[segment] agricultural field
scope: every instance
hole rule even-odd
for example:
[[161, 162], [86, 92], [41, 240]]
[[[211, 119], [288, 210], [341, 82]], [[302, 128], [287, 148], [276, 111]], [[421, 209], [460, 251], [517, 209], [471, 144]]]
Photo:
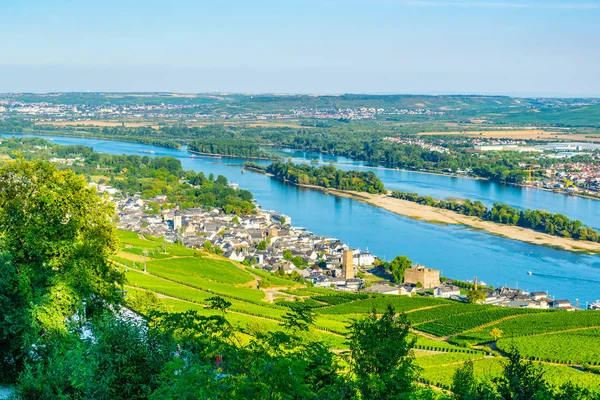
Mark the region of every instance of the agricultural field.
[[564, 331], [574, 329], [600, 327], [600, 313], [592, 311], [566, 312], [558, 311], [544, 313], [524, 315], [503, 321], [500, 321], [496, 324], [488, 326], [486, 329], [457, 336], [452, 340], [466, 344], [474, 344], [488, 342], [492, 341], [493, 339], [490, 333], [492, 329], [496, 328], [502, 331], [502, 338], [524, 336]]
[[[209, 308], [209, 298], [217, 295], [232, 303], [225, 316], [243, 340], [251, 340], [253, 333], [282, 330], [283, 315], [300, 305], [311, 310], [315, 321], [308, 334], [333, 349], [344, 350], [348, 348], [346, 336], [348, 326], [353, 320], [362, 318], [373, 311], [383, 313], [390, 304], [399, 312], [404, 312], [412, 327], [412, 336], [415, 340], [414, 355], [426, 382], [444, 388], [450, 384], [453, 371], [466, 361], [473, 361], [477, 375], [481, 378], [499, 374], [504, 361], [503, 352], [515, 346], [525, 357], [544, 364], [547, 379], [557, 386], [571, 379], [589, 387], [600, 387], [600, 375], [581, 370], [580, 365], [594, 366], [596, 360], [600, 360], [600, 312], [572, 312], [514, 309], [458, 303], [453, 301], [419, 296], [411, 297], [339, 292], [326, 288], [310, 287], [209, 254], [129, 232], [119, 232], [122, 250], [113, 258], [116, 265], [126, 272], [127, 283], [125, 289], [132, 294], [141, 291], [153, 291], [166, 311], [173, 312], [195, 310], [204, 315], [215, 315], [221, 312]], [[495, 344], [491, 332], [495, 327], [502, 331]], [[145, 261], [146, 269], [144, 273], [141, 258]]]
[[515, 348], [520, 352], [523, 357], [558, 363], [600, 365], [600, 329], [588, 329], [558, 333], [544, 334], [532, 336], [524, 336], [511, 338], [501, 339], [497, 341], [497, 348], [504, 351]]
[[319, 313], [324, 314], [368, 314], [374, 310], [378, 313], [382, 313], [387, 309], [388, 305], [392, 305], [398, 312], [407, 311], [433, 306], [446, 303], [448, 301], [430, 298], [420, 297], [401, 297], [380, 295], [372, 298], [347, 302], [315, 310]]
[[[558, 386], [570, 382], [583, 386], [596, 389], [600, 388], [600, 375], [581, 371], [572, 367], [547, 364], [542, 364], [544, 369], [544, 377], [551, 385]], [[428, 382], [444, 388], [449, 388], [452, 382], [452, 377], [455, 371], [460, 367], [463, 362], [459, 362], [435, 365], [432, 358], [423, 368], [422, 373], [422, 377]], [[475, 374], [481, 379], [488, 380], [500, 374], [505, 361], [500, 357], [489, 357], [487, 358], [479, 359], [473, 362]]]
[[[536, 310], [493, 307], [483, 308], [465, 313], [443, 317], [432, 321], [414, 325], [415, 329], [441, 337], [445, 337], [454, 335], [492, 323], [521, 314], [539, 313], [540, 311]], [[443, 308], [439, 311], [440, 315], [444, 315]]]

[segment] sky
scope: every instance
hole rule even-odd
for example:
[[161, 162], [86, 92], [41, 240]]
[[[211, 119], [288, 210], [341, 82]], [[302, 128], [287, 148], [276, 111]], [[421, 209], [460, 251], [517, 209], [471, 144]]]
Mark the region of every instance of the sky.
[[135, 91], [275, 93], [317, 93], [505, 94], [519, 96], [539, 96], [600, 97], [600, 0], [280, 0], [114, 0], [92, 1], [68, 0], [0, 0], [0, 92]]

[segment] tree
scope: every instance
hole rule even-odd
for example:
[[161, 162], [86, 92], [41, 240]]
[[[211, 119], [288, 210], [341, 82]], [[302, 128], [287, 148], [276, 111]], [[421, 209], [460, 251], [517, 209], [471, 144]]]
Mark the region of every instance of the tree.
[[92, 316], [111, 305], [122, 302], [121, 287], [125, 277], [109, 263], [108, 257], [116, 251], [118, 243], [112, 222], [113, 208], [92, 190], [82, 176], [77, 176], [71, 170], [60, 171], [50, 162], [38, 160], [31, 163], [18, 158], [15, 162], [0, 168], [0, 274], [0, 308], [4, 317], [0, 320], [0, 371], [14, 375], [21, 370], [30, 346], [67, 330], [67, 318], [76, 314]]
[[217, 184], [225, 186], [228, 184], [228, 181], [226, 177], [222, 175], [218, 175], [218, 176], [215, 182]]
[[485, 301], [487, 297], [485, 292], [481, 290], [471, 290], [467, 292], [467, 298], [469, 302], [474, 304], [481, 303]]
[[287, 260], [292, 260], [293, 256], [292, 252], [289, 250], [285, 250], [283, 256], [284, 259]]
[[141, 291], [135, 291], [127, 294], [126, 299], [127, 304], [130, 308], [143, 315], [147, 316], [156, 311], [163, 311], [165, 308], [165, 306], [161, 299], [158, 298], [155, 293], [147, 290]]
[[367, 318], [354, 321], [349, 327], [349, 343], [352, 356], [351, 368], [356, 380], [358, 390], [364, 399], [396, 399], [415, 390], [414, 382], [418, 376], [419, 368], [415, 365], [411, 350], [416, 340], [409, 336], [410, 325], [404, 313], [397, 317], [393, 307], [389, 304], [386, 312], [379, 318], [375, 309]]
[[412, 261], [405, 256], [396, 256], [389, 264], [390, 270], [393, 276], [394, 281], [398, 283], [402, 283], [404, 278], [404, 271], [412, 266]]
[[303, 257], [298, 256], [294, 256], [290, 261], [297, 267], [300, 267], [306, 264], [302, 258]]
[[259, 242], [257, 246], [257, 250], [262, 251], [266, 250], [267, 246], [267, 243], [264, 239], [263, 241]]
[[497, 390], [503, 400], [547, 399], [550, 396], [548, 392], [548, 386], [544, 378], [544, 371], [542, 365], [536, 365], [531, 361], [523, 361], [518, 351], [514, 349], [508, 352], [508, 361], [504, 366], [502, 375], [493, 379]]
[[451, 390], [456, 400], [468, 400], [477, 398], [478, 386], [478, 382], [474, 374], [473, 361], [467, 361], [454, 372]]
[[222, 315], [226, 313], [227, 309], [231, 307], [232, 303], [226, 300], [219, 296], [215, 296], [207, 299], [209, 303], [209, 308], [221, 311]]
[[490, 334], [494, 339], [496, 341], [502, 336], [503, 332], [502, 330], [496, 327], [497, 328], [493, 328], [490, 332]]
[[286, 313], [282, 318], [284, 321], [284, 326], [287, 330], [307, 332], [310, 326], [314, 324], [314, 317], [308, 308], [303, 305], [293, 305], [290, 312]]
[[451, 390], [453, 394], [453, 398], [457, 400], [490, 400], [499, 399], [492, 384], [481, 382], [475, 377], [474, 370], [474, 365], [472, 361], [468, 361], [458, 368], [453, 375]]

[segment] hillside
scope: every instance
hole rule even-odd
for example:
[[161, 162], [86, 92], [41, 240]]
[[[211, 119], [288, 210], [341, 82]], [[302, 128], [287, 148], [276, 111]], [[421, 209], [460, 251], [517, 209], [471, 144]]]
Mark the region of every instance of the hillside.
[[[455, 370], [469, 360], [474, 361], [475, 373], [482, 378], [499, 373], [505, 360], [504, 352], [514, 346], [526, 357], [543, 365], [548, 380], [556, 386], [573, 381], [590, 388], [600, 388], [600, 375], [588, 371], [600, 363], [600, 348], [594, 344], [600, 340], [600, 313], [593, 311], [572, 312], [502, 308], [491, 306], [464, 304], [442, 299], [342, 293], [323, 288], [308, 287], [210, 254], [163, 242], [162, 239], [141, 236], [136, 233], [120, 231], [121, 250], [113, 259], [122, 269], [126, 269], [128, 297], [144, 291], [154, 292], [167, 310], [175, 312], [196, 310], [205, 315], [215, 315], [220, 312], [209, 308], [209, 298], [218, 295], [233, 304], [225, 316], [238, 332], [249, 335], [262, 331], [280, 330], [284, 315], [294, 306], [301, 304], [314, 312], [315, 322], [310, 335], [323, 341], [332, 349], [338, 351], [348, 349], [345, 339], [347, 326], [352, 320], [366, 315], [374, 309], [381, 314], [390, 303], [397, 311], [406, 313], [417, 339], [415, 354], [418, 365], [423, 368], [422, 377], [425, 381], [439, 387], [448, 388]], [[500, 329], [501, 333], [496, 339], [492, 337], [494, 327]], [[145, 260], [146, 272], [142, 271]]]

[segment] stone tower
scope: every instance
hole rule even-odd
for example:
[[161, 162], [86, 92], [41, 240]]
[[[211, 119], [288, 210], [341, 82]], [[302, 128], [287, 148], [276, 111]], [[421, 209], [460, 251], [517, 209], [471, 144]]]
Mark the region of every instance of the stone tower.
[[182, 226], [182, 219], [181, 215], [175, 215], [173, 220], [173, 224], [174, 230], [179, 230]]
[[343, 251], [342, 266], [342, 270], [343, 276], [346, 280], [355, 278], [354, 271], [354, 266], [353, 261], [354, 255], [352, 250], [351, 249], [347, 249]]

